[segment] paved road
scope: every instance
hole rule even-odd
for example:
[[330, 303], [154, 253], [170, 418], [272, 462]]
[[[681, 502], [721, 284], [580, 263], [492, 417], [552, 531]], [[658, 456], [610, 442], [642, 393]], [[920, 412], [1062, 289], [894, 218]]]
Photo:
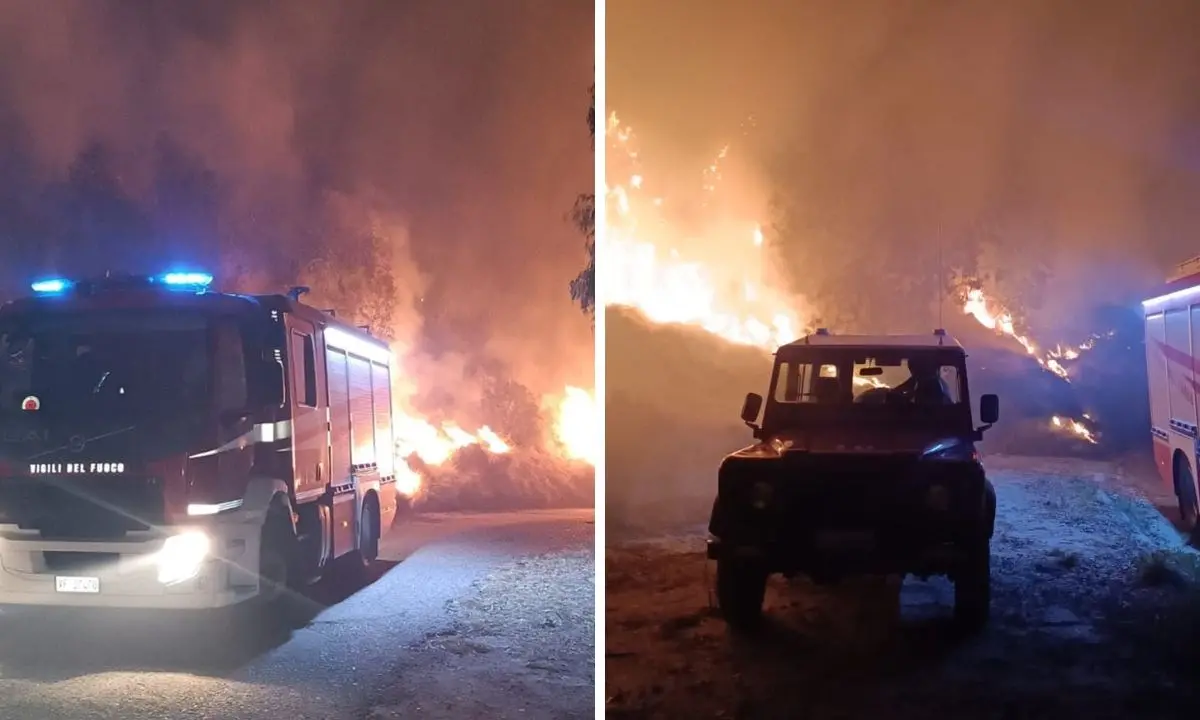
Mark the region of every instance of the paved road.
[[380, 553], [389, 568], [381, 578], [344, 600], [329, 587], [314, 590], [314, 608], [328, 604], [309, 625], [272, 647], [237, 630], [221, 615], [181, 622], [178, 616], [160, 617], [14, 611], [0, 612], [0, 718], [35, 720], [41, 718], [285, 718], [289, 719], [365, 717], [376, 697], [396, 682], [406, 649], [452, 628], [447, 606], [470, 596], [476, 583], [519, 558], [557, 553], [577, 553], [593, 545], [592, 510], [474, 515], [435, 515], [413, 519], [388, 537]]

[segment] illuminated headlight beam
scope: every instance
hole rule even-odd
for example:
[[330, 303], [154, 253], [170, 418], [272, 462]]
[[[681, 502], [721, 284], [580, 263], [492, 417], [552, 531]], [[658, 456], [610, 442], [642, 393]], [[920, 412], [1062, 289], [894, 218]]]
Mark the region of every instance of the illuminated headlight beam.
[[154, 557], [158, 573], [158, 581], [165, 585], [172, 585], [188, 581], [199, 575], [201, 569], [211, 550], [211, 541], [207, 534], [197, 530], [175, 535], [167, 538], [162, 548]]

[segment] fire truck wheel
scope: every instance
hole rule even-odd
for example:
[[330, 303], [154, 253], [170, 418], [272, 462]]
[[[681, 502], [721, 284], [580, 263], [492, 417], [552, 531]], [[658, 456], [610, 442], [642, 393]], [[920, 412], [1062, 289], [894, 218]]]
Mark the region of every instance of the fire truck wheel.
[[378, 559], [380, 538], [379, 517], [376, 501], [371, 495], [363, 505], [359, 526], [359, 545], [360, 549], [357, 554], [360, 563], [366, 567]]
[[364, 502], [359, 525], [359, 549], [348, 553], [341, 564], [341, 580], [352, 586], [361, 586], [371, 581], [370, 570], [379, 553], [379, 516], [375, 506], [376, 501], [372, 495]]
[[300, 597], [291, 587], [291, 560], [295, 546], [295, 537], [290, 523], [282, 511], [271, 510], [261, 531], [259, 566], [260, 586], [259, 593], [252, 599], [236, 607], [234, 627], [239, 629], [248, 637], [277, 638], [280, 634], [289, 632], [303, 624], [303, 612]]
[[1197, 520], [1200, 513], [1195, 491], [1194, 481], [1189, 463], [1181, 456], [1177, 456], [1175, 467], [1175, 489], [1179, 506], [1180, 520], [1185, 529], [1195, 533], [1197, 529]]
[[277, 605], [289, 595], [290, 558], [295, 539], [290, 525], [280, 513], [270, 512], [262, 529], [259, 564], [260, 588], [258, 599], [260, 605]]

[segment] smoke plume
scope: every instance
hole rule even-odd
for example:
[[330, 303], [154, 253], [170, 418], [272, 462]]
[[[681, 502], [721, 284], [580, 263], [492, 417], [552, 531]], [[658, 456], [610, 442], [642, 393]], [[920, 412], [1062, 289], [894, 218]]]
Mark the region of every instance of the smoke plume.
[[565, 287], [584, 258], [579, 238], [564, 217], [577, 193], [592, 186], [592, 158], [585, 120], [594, 61], [592, 3], [345, 0], [213, 0], [202, 3], [166, 3], [147, 0], [0, 1], [0, 232], [7, 260], [2, 280], [16, 293], [33, 273], [157, 269], [168, 263], [217, 268], [223, 284], [263, 291], [301, 280], [314, 286], [313, 300], [380, 323], [373, 328], [412, 348], [421, 386], [436, 386], [462, 404], [482, 391], [471, 375], [511, 377], [538, 394], [592, 382], [592, 331], [571, 302]]

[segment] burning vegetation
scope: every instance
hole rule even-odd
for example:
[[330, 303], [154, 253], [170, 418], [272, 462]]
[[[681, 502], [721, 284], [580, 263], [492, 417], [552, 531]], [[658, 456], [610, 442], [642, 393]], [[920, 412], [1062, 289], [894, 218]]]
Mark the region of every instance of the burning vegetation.
[[[720, 146], [713, 160], [702, 168], [692, 197], [670, 198], [660, 194], [633, 131], [614, 111], [608, 119], [610, 220], [605, 259], [613, 269], [604, 296], [610, 306], [632, 309], [652, 325], [676, 324], [699, 328], [724, 342], [757, 348], [767, 352], [812, 330], [837, 311], [830, 307], [821, 308], [804, 294], [787, 290], [765, 236], [763, 221], [745, 204], [742, 188], [728, 188], [725, 167], [730, 160], [731, 145]], [[1114, 335], [1113, 330], [1092, 334], [1081, 342], [1042, 345], [1025, 329], [1015, 313], [988, 295], [979, 278], [966, 278], [959, 269], [945, 276], [947, 302], [956, 303], [959, 315], [994, 333], [1009, 351], [1028, 355], [1044, 373], [1068, 384], [1080, 357]], [[1041, 428], [1091, 446], [1099, 442], [1093, 419], [1087, 414], [1071, 417], [1056, 413], [1043, 416]], [[679, 221], [685, 212], [694, 214], [689, 224]], [[843, 331], [859, 330], [853, 326], [834, 328]], [[952, 319], [960, 330], [970, 330]]]

